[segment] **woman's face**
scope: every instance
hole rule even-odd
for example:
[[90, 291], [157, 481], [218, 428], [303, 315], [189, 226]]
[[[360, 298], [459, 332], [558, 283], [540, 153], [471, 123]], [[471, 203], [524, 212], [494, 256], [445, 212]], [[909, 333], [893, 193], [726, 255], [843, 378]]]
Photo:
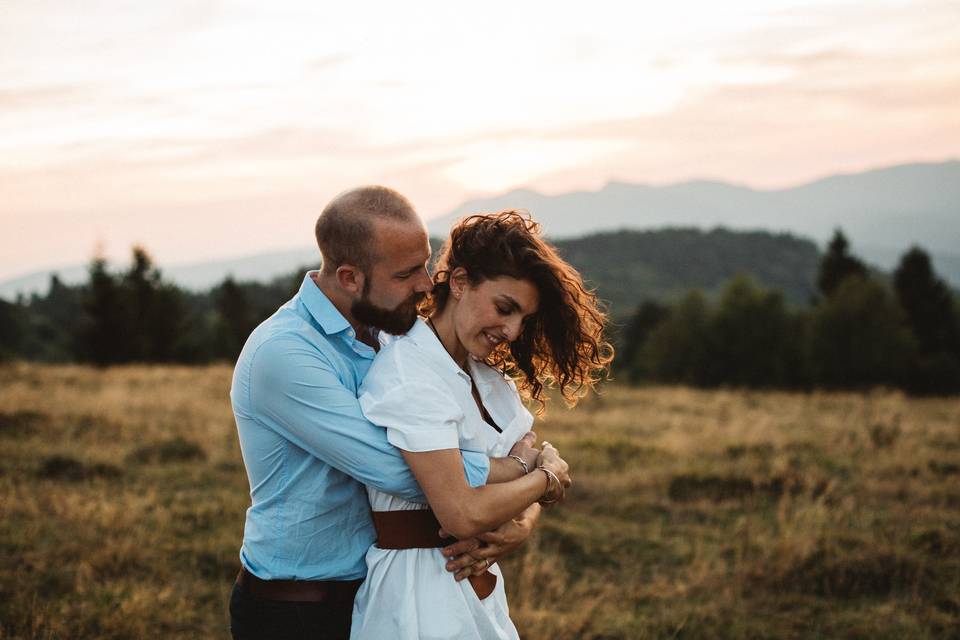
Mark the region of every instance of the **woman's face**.
[[504, 276], [484, 281], [474, 287], [463, 279], [451, 288], [451, 292], [458, 301], [454, 315], [454, 325], [457, 337], [467, 352], [479, 359], [485, 359], [501, 342], [512, 342], [518, 338], [522, 331], [524, 321], [538, 311], [539, 293], [532, 281]]

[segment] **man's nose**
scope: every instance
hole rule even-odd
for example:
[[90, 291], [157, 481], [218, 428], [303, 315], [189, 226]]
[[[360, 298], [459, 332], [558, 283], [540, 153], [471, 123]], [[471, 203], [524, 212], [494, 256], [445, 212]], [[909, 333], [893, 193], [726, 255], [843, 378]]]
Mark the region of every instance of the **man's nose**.
[[419, 272], [415, 290], [419, 293], [426, 293], [432, 291], [433, 287], [433, 282], [426, 268], [424, 268]]

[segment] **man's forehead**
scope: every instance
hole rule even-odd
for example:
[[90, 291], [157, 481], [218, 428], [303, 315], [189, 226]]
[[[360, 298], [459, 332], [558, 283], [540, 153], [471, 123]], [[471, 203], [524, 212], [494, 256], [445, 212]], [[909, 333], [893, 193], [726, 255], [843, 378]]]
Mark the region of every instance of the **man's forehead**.
[[408, 221], [395, 221], [391, 220], [379, 221], [375, 228], [375, 235], [376, 253], [382, 261], [420, 264], [429, 258], [430, 250], [427, 231], [420, 219]]
[[426, 235], [427, 231], [425, 225], [421, 219], [417, 216], [407, 219], [381, 218], [377, 217], [373, 219], [373, 228], [375, 235], [388, 237], [400, 234], [407, 235]]

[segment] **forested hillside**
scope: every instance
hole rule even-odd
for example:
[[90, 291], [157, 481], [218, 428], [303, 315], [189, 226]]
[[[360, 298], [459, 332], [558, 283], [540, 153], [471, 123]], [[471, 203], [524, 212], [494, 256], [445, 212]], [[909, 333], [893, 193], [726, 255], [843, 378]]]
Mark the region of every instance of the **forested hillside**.
[[601, 297], [610, 302], [612, 316], [622, 317], [646, 299], [665, 301], [675, 300], [691, 289], [699, 289], [712, 296], [719, 292], [723, 285], [739, 272], [750, 273], [761, 285], [782, 291], [789, 304], [806, 304], [815, 290], [814, 283], [819, 255], [816, 245], [811, 241], [787, 234], [773, 234], [766, 232], [737, 232], [720, 228], [710, 231], [691, 229], [668, 229], [653, 231], [623, 230], [556, 242], [563, 256], [580, 270], [597, 289]]

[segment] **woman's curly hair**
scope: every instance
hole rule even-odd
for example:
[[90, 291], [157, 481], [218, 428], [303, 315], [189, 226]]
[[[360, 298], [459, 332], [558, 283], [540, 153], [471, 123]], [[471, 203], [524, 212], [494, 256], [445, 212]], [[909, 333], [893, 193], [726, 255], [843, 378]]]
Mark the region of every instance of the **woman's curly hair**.
[[569, 406], [573, 405], [607, 375], [614, 349], [604, 336], [605, 314], [599, 306], [595, 293], [586, 288], [579, 273], [559, 256], [555, 248], [540, 237], [540, 226], [524, 212], [508, 210], [497, 213], [469, 216], [457, 222], [441, 250], [435, 271], [433, 291], [420, 309], [427, 316], [444, 310], [450, 295], [449, 276], [457, 267], [464, 267], [472, 287], [486, 280], [505, 276], [530, 281], [538, 289], [540, 300], [537, 312], [527, 319], [518, 338], [510, 344], [500, 344], [489, 357], [487, 363], [512, 376], [521, 392], [540, 403], [540, 413], [545, 405], [541, 395], [545, 386], [556, 386]]

